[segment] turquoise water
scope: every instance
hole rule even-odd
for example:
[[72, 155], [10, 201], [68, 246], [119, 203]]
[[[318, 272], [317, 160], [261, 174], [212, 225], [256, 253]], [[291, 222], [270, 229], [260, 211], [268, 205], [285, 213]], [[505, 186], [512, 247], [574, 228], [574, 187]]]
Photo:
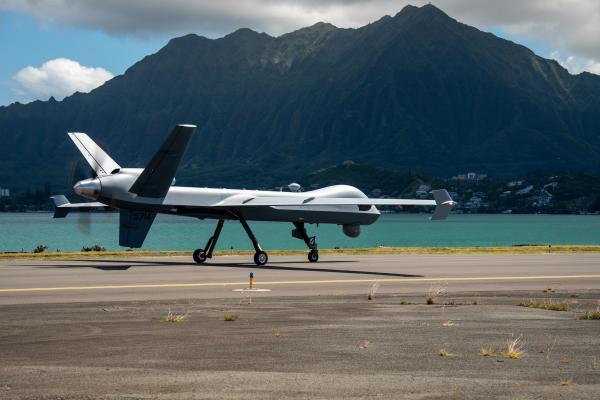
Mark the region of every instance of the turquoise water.
[[[333, 225], [307, 225], [310, 235], [317, 235], [317, 240], [320, 248], [346, 247], [401, 246], [483, 246], [525, 244], [589, 244], [600, 245], [600, 216], [555, 215], [451, 215], [446, 221], [430, 222], [427, 214], [384, 214], [377, 223], [363, 228], [361, 236], [354, 239], [344, 236], [340, 227]], [[90, 218], [89, 229], [81, 229], [78, 215], [74, 214], [64, 219], [53, 220], [51, 213], [0, 213], [0, 251], [30, 251], [39, 244], [47, 245], [50, 250], [76, 251], [85, 245], [99, 244], [109, 249], [122, 249], [118, 244], [118, 213], [85, 214], [83, 218]], [[149, 232], [143, 249], [162, 250], [186, 250], [203, 247], [214, 229], [215, 221], [203, 221], [190, 218], [160, 215]], [[292, 225], [283, 223], [249, 222], [264, 249], [305, 249], [303, 241], [292, 238], [291, 233]], [[251, 244], [239, 223], [227, 222], [217, 245], [218, 249], [252, 249]]]

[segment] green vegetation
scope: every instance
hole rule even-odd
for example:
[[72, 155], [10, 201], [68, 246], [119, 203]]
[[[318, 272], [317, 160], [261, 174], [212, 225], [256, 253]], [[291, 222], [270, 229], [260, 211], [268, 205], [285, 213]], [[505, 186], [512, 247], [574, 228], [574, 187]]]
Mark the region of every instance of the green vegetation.
[[571, 304], [567, 302], [556, 302], [545, 300], [546, 301], [527, 300], [520, 303], [519, 302], [519, 306], [533, 308], [556, 311], [571, 311]]

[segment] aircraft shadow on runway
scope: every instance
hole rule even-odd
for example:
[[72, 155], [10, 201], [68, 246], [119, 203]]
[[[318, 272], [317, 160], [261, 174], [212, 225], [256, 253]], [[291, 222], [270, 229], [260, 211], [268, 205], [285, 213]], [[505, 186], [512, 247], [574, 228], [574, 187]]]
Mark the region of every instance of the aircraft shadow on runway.
[[[423, 277], [423, 275], [406, 274], [386, 272], [356, 270], [340, 269], [276, 265], [272, 264], [262, 266], [258, 266], [253, 263], [210, 263], [199, 265], [192, 263], [185, 263], [169, 261], [146, 261], [128, 260], [123, 262], [131, 265], [69, 265], [27, 264], [34, 268], [63, 269], [92, 268], [105, 271], [114, 271], [127, 270], [133, 266], [189, 266], [229, 268], [259, 269], [266, 270], [300, 271], [349, 274], [387, 276], [396, 277]], [[115, 260], [93, 260], [94, 263], [115, 263], [121, 261]], [[332, 260], [325, 263], [341, 263], [360, 262], [356, 260], [345, 261], [341, 260]], [[304, 261], [290, 261], [285, 264], [309, 264]], [[90, 262], [90, 260], [71, 260], [78, 262]]]

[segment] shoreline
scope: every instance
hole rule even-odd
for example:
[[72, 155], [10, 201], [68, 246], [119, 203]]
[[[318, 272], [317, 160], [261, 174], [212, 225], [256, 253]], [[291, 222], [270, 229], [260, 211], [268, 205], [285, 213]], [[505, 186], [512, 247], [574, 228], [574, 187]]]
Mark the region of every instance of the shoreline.
[[[514, 245], [512, 246], [431, 247], [387, 247], [365, 248], [319, 249], [320, 254], [354, 255], [417, 254], [438, 254], [442, 255], [463, 254], [557, 254], [600, 253], [600, 245], [554, 245], [550, 247], [546, 245]], [[140, 251], [56, 252], [31, 253], [21, 252], [0, 252], [0, 260], [59, 260], [83, 258], [87, 259], [100, 258], [125, 258], [171, 256], [191, 256], [193, 250], [144, 250]], [[254, 250], [215, 250], [214, 256], [254, 255]], [[267, 253], [272, 256], [303, 255], [308, 251], [304, 250], [272, 250]]]

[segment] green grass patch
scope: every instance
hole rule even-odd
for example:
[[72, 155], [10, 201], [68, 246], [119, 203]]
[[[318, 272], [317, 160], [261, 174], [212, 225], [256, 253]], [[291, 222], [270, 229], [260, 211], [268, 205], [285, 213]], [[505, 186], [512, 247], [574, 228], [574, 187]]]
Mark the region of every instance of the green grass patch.
[[527, 300], [520, 303], [519, 302], [519, 306], [533, 308], [555, 311], [571, 311], [571, 304], [567, 302], [557, 302], [547, 300], [545, 301]]

